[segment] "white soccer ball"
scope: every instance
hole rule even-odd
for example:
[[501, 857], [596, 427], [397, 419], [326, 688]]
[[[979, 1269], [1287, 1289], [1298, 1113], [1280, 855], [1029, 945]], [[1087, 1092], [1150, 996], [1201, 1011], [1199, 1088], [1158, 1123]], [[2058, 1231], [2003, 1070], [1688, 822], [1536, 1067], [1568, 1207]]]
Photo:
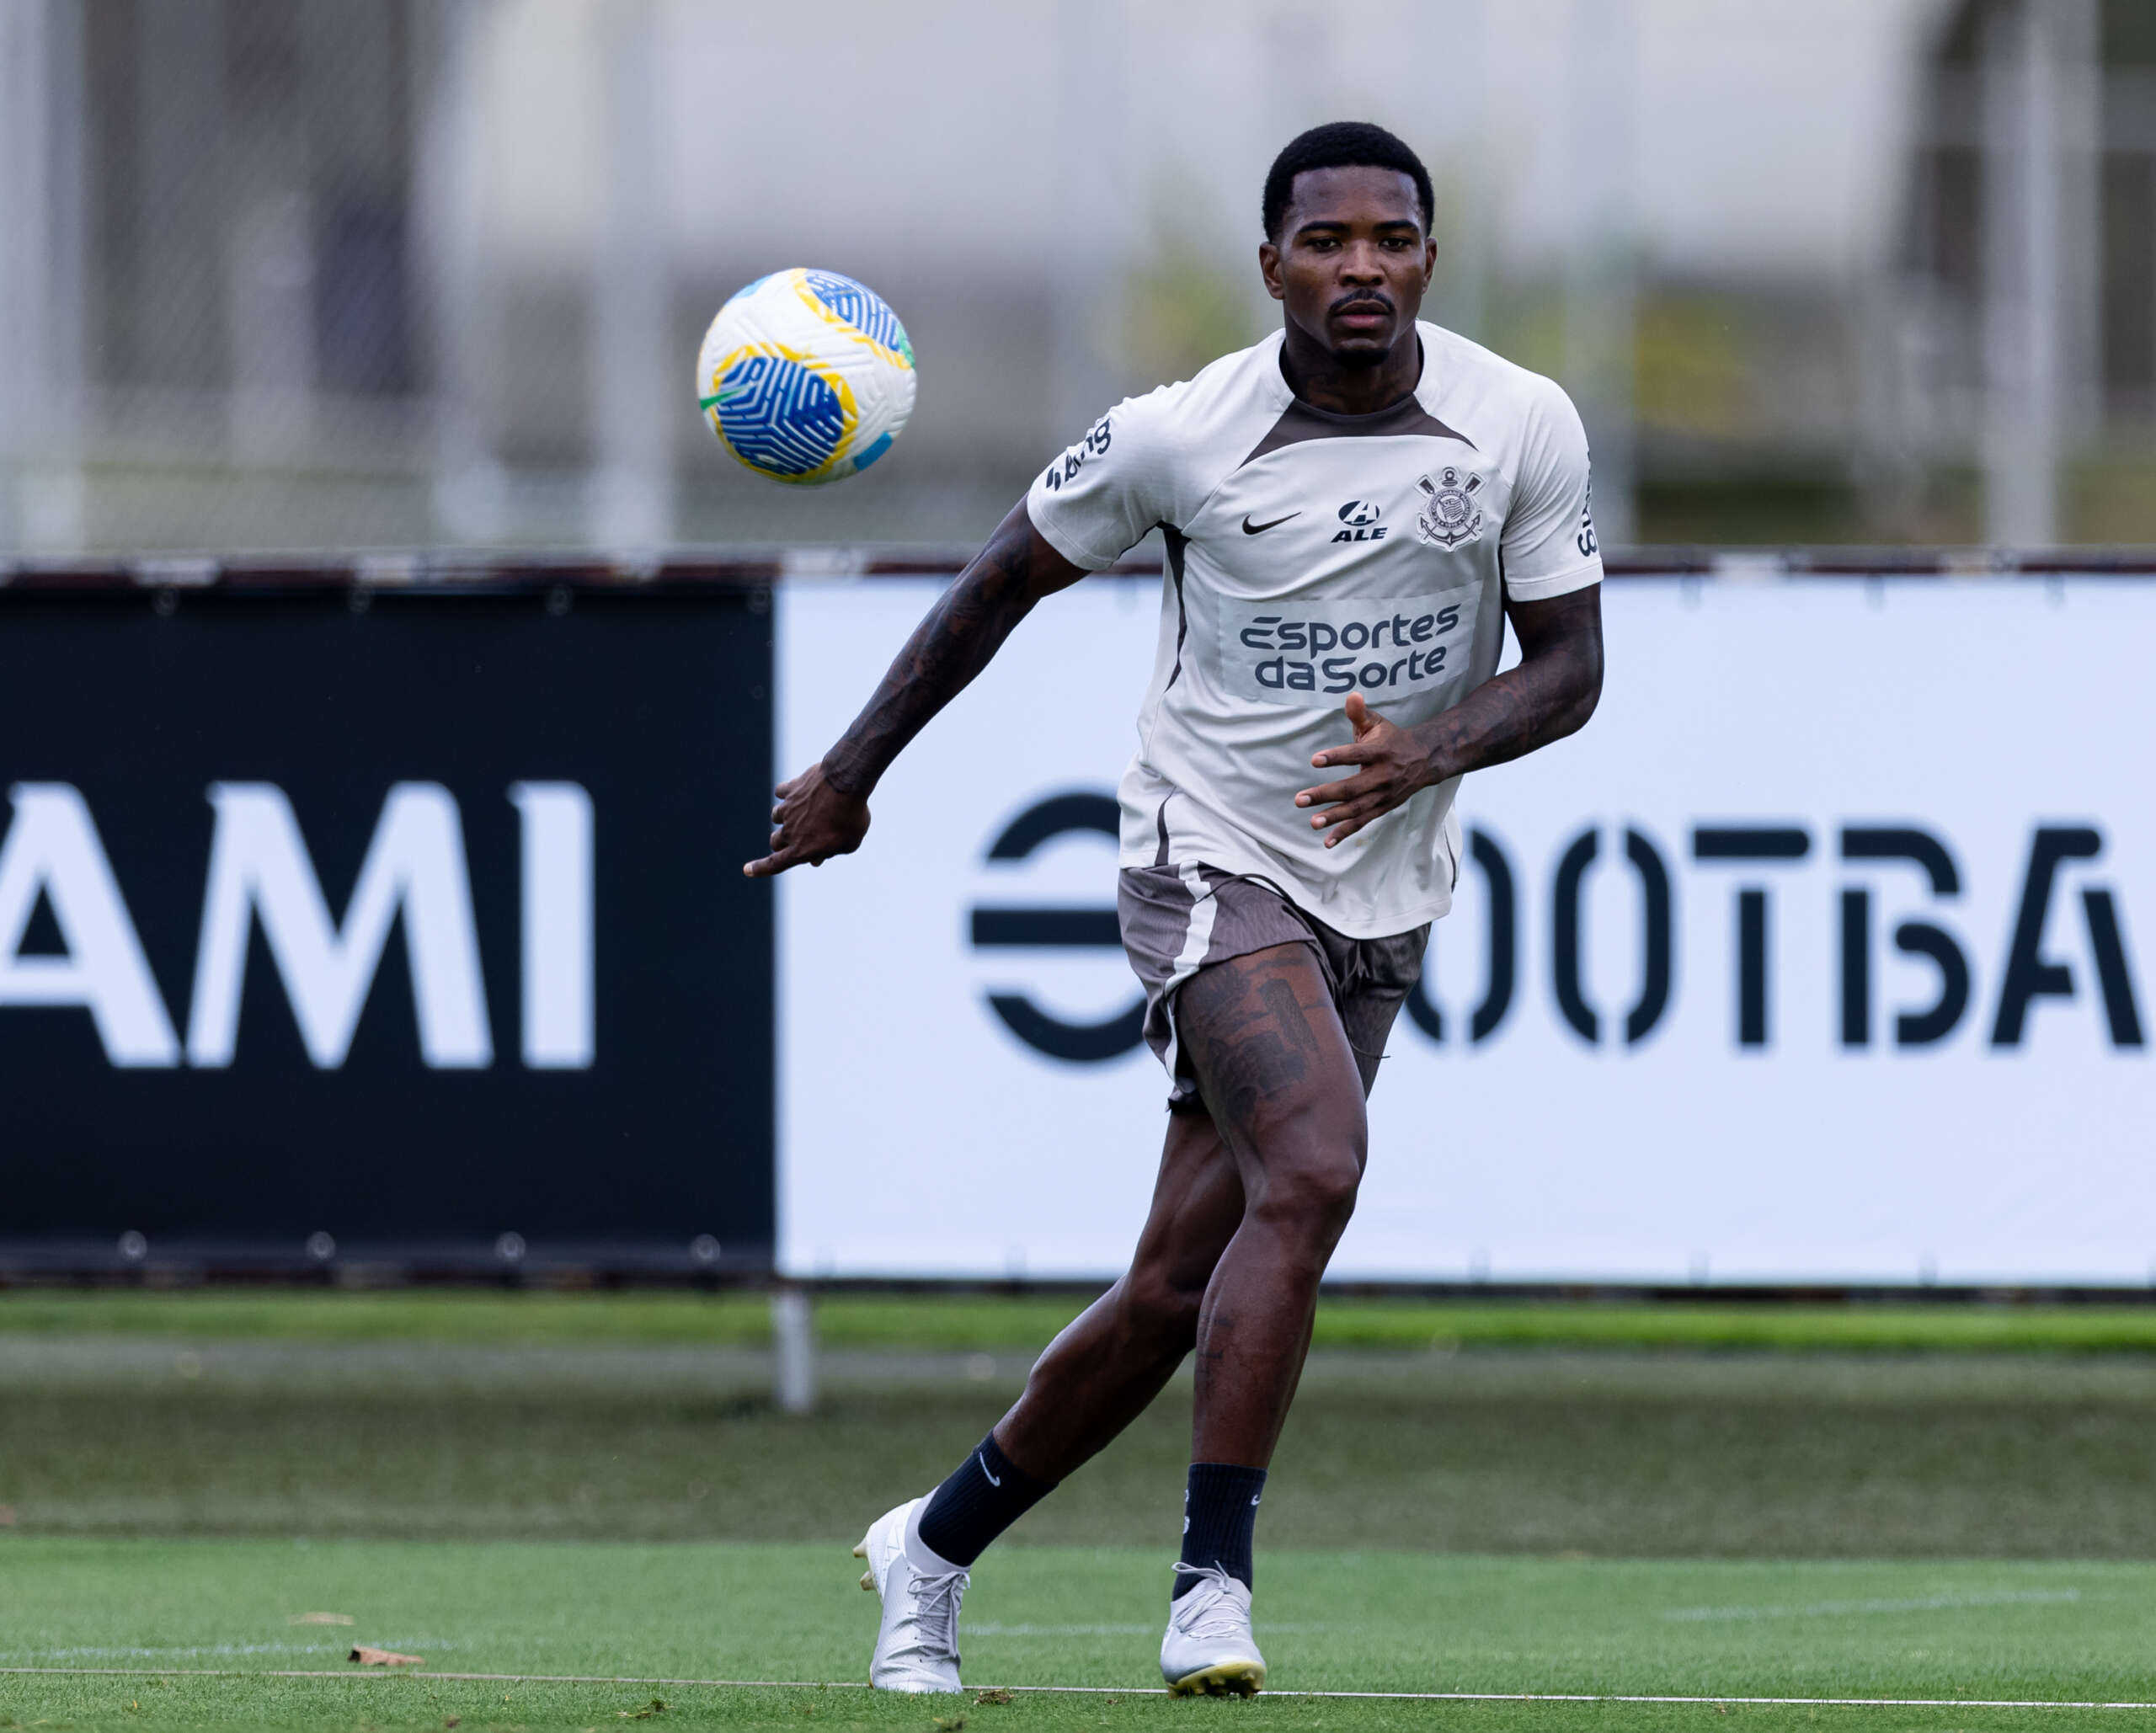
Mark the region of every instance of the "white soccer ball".
[[744, 465], [776, 481], [814, 484], [834, 481], [864, 469], [886, 454], [908, 420], [916, 394], [914, 356], [905, 329], [887, 303], [863, 285], [836, 273], [796, 267], [760, 278], [734, 294], [714, 318], [703, 339], [697, 363], [699, 405], [726, 449]]

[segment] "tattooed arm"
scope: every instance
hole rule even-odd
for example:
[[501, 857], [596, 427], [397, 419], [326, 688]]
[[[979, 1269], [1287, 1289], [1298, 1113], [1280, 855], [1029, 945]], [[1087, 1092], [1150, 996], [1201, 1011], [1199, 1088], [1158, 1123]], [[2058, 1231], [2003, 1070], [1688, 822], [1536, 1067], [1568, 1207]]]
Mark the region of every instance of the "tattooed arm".
[[1086, 573], [1061, 557], [1034, 529], [1022, 500], [924, 618], [861, 713], [821, 762], [777, 787], [772, 814], [771, 853], [744, 866], [750, 877], [773, 876], [804, 861], [813, 866], [859, 848], [871, 822], [867, 797], [906, 744], [987, 665], [1010, 633], [1040, 599], [1076, 583]]
[[1550, 600], [1508, 605], [1508, 614], [1523, 648], [1520, 664], [1480, 685], [1458, 705], [1413, 729], [1400, 728], [1369, 711], [1359, 694], [1349, 695], [1346, 709], [1354, 742], [1317, 753], [1312, 765], [1364, 766], [1347, 780], [1296, 793], [1298, 808], [1328, 808], [1310, 818], [1313, 829], [1331, 826], [1325, 845], [1334, 846], [1422, 789], [1466, 772], [1513, 760], [1577, 731], [1593, 714], [1602, 689], [1603, 653], [1598, 584]]

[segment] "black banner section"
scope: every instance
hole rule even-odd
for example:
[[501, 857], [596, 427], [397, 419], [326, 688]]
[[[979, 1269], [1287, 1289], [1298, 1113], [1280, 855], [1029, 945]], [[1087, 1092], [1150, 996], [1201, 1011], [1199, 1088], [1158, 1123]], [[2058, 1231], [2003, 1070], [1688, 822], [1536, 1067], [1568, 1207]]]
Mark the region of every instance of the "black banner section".
[[0, 593], [0, 1266], [93, 1269], [148, 1261], [271, 1269], [377, 1259], [405, 1272], [567, 1264], [601, 1272], [758, 1271], [773, 1243], [773, 951], [770, 891], [739, 872], [765, 845], [772, 746], [769, 590], [756, 586], [571, 585], [556, 581], [439, 592], [331, 587]]

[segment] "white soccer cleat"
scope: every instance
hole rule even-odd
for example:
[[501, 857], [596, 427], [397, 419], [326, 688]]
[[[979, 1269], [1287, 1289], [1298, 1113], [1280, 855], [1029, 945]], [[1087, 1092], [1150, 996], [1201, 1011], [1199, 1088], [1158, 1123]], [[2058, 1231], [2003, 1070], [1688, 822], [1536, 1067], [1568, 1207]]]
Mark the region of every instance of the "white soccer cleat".
[[1171, 1694], [1252, 1695], [1263, 1688], [1267, 1668], [1251, 1632], [1251, 1589], [1216, 1566], [1200, 1567], [1178, 1562], [1175, 1572], [1203, 1579], [1173, 1602], [1161, 1648], [1161, 1667]]
[[906, 1537], [926, 1498], [898, 1506], [873, 1522], [853, 1554], [868, 1563], [860, 1585], [881, 1595], [882, 1620], [872, 1661], [870, 1683], [876, 1688], [912, 1693], [961, 1691], [957, 1629], [962, 1597], [969, 1582], [969, 1572], [962, 1568], [933, 1576], [917, 1570], [906, 1552]]

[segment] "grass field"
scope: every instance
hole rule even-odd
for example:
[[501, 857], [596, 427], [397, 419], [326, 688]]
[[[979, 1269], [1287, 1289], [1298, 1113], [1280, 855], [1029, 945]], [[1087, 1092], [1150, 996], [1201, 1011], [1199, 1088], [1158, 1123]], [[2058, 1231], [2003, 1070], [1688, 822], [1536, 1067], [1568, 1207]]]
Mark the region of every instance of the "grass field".
[[[1715, 1723], [1713, 1705], [1442, 1704], [1261, 1698], [1255, 1704], [1166, 1702], [1151, 1666], [1166, 1583], [1159, 1549], [1017, 1547], [985, 1564], [967, 1606], [967, 1675], [976, 1690], [1005, 1684], [1107, 1687], [1113, 1697], [1020, 1697], [1010, 1704], [894, 1700], [845, 1689], [744, 1692], [670, 1682], [614, 1685], [435, 1678], [429, 1672], [634, 1676], [645, 1679], [858, 1680], [874, 1631], [874, 1601], [855, 1587], [845, 1544], [692, 1544], [17, 1541], [0, 1582], [6, 1666], [314, 1671], [355, 1674], [331, 1679], [0, 1676], [0, 1713], [24, 1725], [205, 1721], [387, 1725], [610, 1724], [660, 1698], [666, 1719], [734, 1725], [849, 1724], [931, 1730], [960, 1717], [983, 1729], [1234, 1720], [1277, 1727], [1426, 1725], [1582, 1729]], [[1261, 1637], [1284, 1690], [1645, 1694], [2156, 1700], [2156, 1570], [2143, 1565], [1646, 1562], [1275, 1550], [1261, 1565]], [[1753, 1726], [2015, 1726], [2029, 1712], [1745, 1707]], [[424, 1656], [426, 1672], [361, 1677], [343, 1658], [355, 1640]], [[349, 1616], [350, 1627], [293, 1625], [298, 1613]]]
[[[152, 1339], [549, 1346], [763, 1346], [769, 1339], [769, 1307], [760, 1296], [739, 1293], [456, 1291], [155, 1291], [150, 1289], [0, 1291], [0, 1336], [120, 1336]], [[1616, 1347], [1787, 1352], [2156, 1353], [2156, 1307], [1920, 1304], [1766, 1305], [1441, 1302], [1338, 1298], [1321, 1306], [1315, 1341], [1318, 1348], [1418, 1350], [1454, 1347]], [[819, 1335], [831, 1347], [965, 1351], [1042, 1347], [1083, 1302], [1063, 1296], [836, 1294], [816, 1302]]]
[[[821, 1309], [826, 1396], [811, 1418], [771, 1410], [760, 1307], [678, 1296], [64, 1294], [0, 1295], [0, 1666], [121, 1670], [0, 1673], [0, 1726], [602, 1726], [632, 1718], [728, 1725], [1060, 1728], [1225, 1717], [1273, 1726], [1608, 1730], [1714, 1724], [1862, 1729], [2156, 1725], [2152, 1712], [1728, 1703], [1766, 1697], [2156, 1701], [2156, 1357], [2141, 1350], [2144, 1314], [2027, 1309], [1676, 1314], [1639, 1309], [1331, 1305], [1269, 1490], [1260, 1532], [1259, 1624], [1278, 1689], [1251, 1703], [1172, 1703], [1153, 1674], [1187, 1445], [1187, 1389], [1177, 1389], [985, 1560], [967, 1608], [967, 1676], [974, 1686], [1087, 1685], [1107, 1694], [1018, 1694], [1011, 1704], [886, 1699], [859, 1690], [875, 1616], [846, 1552], [869, 1517], [930, 1483], [985, 1429], [1075, 1300], [831, 1300]], [[1700, 1697], [1723, 1704], [1481, 1702], [1298, 1697], [1338, 1690]], [[812, 1681], [798, 1690], [444, 1677], [446, 1673]], [[425, 1656], [418, 1674], [362, 1674], [340, 1659], [355, 1640]], [[350, 1626], [291, 1624], [307, 1611], [348, 1616]]]

